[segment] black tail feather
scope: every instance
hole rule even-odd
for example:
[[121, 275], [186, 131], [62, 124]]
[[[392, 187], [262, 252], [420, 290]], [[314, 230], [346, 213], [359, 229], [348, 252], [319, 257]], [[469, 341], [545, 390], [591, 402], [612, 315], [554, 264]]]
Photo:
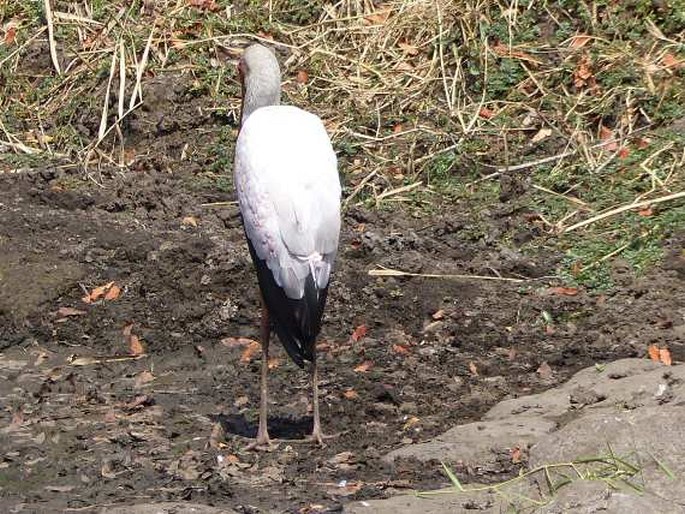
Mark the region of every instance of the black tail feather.
[[291, 359], [300, 367], [304, 367], [304, 361], [314, 362], [315, 356], [315, 345], [321, 326], [322, 317], [327, 297], [328, 285], [323, 289], [318, 289], [312, 275], [306, 278], [303, 298], [295, 300], [287, 297], [283, 289], [276, 283], [272, 273], [268, 268], [265, 261], [259, 259], [248, 237], [248, 246], [257, 272], [260, 288], [276, 333]]

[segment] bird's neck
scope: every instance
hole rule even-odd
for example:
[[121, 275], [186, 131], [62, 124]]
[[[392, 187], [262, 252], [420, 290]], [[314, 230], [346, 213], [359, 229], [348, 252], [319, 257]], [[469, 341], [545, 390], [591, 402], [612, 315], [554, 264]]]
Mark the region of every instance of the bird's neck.
[[253, 112], [262, 107], [280, 104], [281, 89], [280, 84], [280, 77], [247, 77], [244, 82], [243, 87], [243, 98], [241, 112], [241, 126]]

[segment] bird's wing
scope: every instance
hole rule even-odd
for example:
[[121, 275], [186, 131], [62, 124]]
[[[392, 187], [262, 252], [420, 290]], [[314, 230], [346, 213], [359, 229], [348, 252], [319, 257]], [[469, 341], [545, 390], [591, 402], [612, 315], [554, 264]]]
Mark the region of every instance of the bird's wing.
[[235, 179], [245, 230], [257, 256], [267, 264], [276, 282], [292, 300], [302, 298], [307, 278], [311, 274], [318, 289], [326, 288], [337, 249], [340, 227], [340, 186], [335, 155], [324, 127], [317, 117], [294, 107], [275, 106], [258, 109], [245, 122], [239, 135], [236, 148]]

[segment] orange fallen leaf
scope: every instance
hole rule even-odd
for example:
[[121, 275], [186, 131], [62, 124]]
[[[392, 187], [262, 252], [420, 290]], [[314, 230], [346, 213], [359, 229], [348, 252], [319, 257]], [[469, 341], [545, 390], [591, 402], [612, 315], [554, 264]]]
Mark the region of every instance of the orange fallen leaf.
[[672, 360], [670, 352], [667, 348], [662, 348], [660, 349], [659, 350], [659, 360], [664, 364], [668, 366], [672, 366]]
[[575, 296], [579, 293], [579, 289], [574, 287], [565, 287], [560, 286], [554, 287], [549, 288], [550, 293], [566, 296]]
[[514, 447], [510, 449], [511, 461], [512, 463], [517, 464], [521, 462], [522, 458], [522, 453], [520, 448], [518, 447]]
[[141, 341], [136, 334], [131, 334], [129, 341], [129, 353], [135, 356], [144, 355], [145, 351]]
[[618, 150], [618, 155], [619, 159], [624, 160], [629, 157], [630, 153], [630, 149], [628, 147], [624, 146]]
[[366, 325], [364, 324], [363, 324], [356, 327], [351, 336], [351, 337], [354, 342], [358, 342], [360, 340], [367, 334], [368, 330]]
[[395, 134], [401, 133], [404, 129], [403, 125], [400, 123], [396, 123], [393, 127], [392, 132]]
[[15, 41], [16, 37], [16, 27], [15, 25], [11, 25], [7, 28], [4, 39], [4, 43], [8, 46], [10, 46]]
[[296, 76], [296, 82], [300, 84], [306, 84], [309, 80], [309, 76], [307, 71], [303, 70], [298, 70]]
[[393, 344], [392, 349], [394, 353], [401, 355], [406, 355], [409, 353], [409, 349], [407, 346], [399, 344]]
[[479, 116], [484, 119], [490, 119], [495, 116], [495, 112], [493, 110], [486, 107], [482, 107], [479, 111]]
[[221, 339], [220, 343], [229, 348], [243, 347], [253, 343], [259, 343], [251, 339], [243, 337], [237, 337], [239, 338], [231, 337]]
[[468, 367], [469, 365], [469, 370], [472, 376], [479, 376], [478, 370], [476, 364], [472, 361], [470, 361]]
[[224, 457], [225, 461], [229, 463], [230, 464], [236, 464], [240, 462], [240, 460], [237, 455], [232, 454], [230, 454]]
[[268, 369], [274, 369], [278, 368], [281, 364], [282, 362], [280, 358], [275, 356], [273, 357], [269, 357], [268, 362]]
[[648, 347], [648, 354], [651, 360], [657, 362], [661, 361], [660, 360], [660, 351], [658, 346], [654, 344], [653, 344]]
[[679, 60], [676, 56], [669, 52], [662, 57], [662, 65], [667, 68], [674, 68], [674, 69], [682, 67], [685, 64], [685, 60]]
[[642, 217], [650, 217], [653, 215], [653, 211], [651, 207], [649, 206], [642, 209], [638, 210], [638, 215]]
[[343, 394], [344, 397], [349, 400], [355, 400], [359, 398], [359, 394], [353, 389], [347, 389]]
[[255, 355], [259, 353], [261, 347], [260, 343], [255, 341], [251, 341], [245, 348], [242, 353], [240, 359], [240, 363], [247, 363], [251, 362]]
[[114, 284], [114, 282], [110, 282], [106, 284], [95, 288], [89, 293], [81, 299], [86, 303], [91, 303], [101, 298]]
[[104, 299], [107, 300], [114, 300], [118, 298], [121, 292], [121, 288], [115, 284], [111, 284], [113, 285], [109, 288], [105, 294]]
[[372, 361], [367, 360], [363, 362], [354, 368], [354, 371], [360, 373], [365, 373], [370, 369], [371, 369], [374, 365]]

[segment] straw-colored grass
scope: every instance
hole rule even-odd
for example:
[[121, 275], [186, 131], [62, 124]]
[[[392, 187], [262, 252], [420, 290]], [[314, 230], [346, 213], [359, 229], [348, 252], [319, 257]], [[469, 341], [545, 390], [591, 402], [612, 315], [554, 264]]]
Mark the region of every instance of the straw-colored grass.
[[[657, 4], [647, 0], [609, 3], [529, 0], [490, 1], [482, 0], [299, 1], [145, 0], [137, 2], [104, 2], [100, 0], [27, 2], [8, 0], [0, 17], [0, 148], [0, 172], [12, 172], [49, 161], [91, 172], [104, 167], [126, 170], [135, 156], [125, 123], [146, 103], [146, 83], [154, 76], [180, 76], [204, 101], [204, 108], [235, 124], [239, 106], [239, 89], [233, 66], [243, 46], [258, 40], [275, 48], [284, 67], [285, 101], [310, 109], [322, 117], [338, 151], [347, 191], [346, 207], [362, 202], [380, 208], [400, 202], [427, 212], [446, 201], [463, 201], [475, 214], [492, 199], [492, 183], [522, 183], [524, 195], [514, 198], [536, 214], [539, 231], [552, 236], [616, 229], [601, 250], [569, 255], [569, 263], [579, 259], [584, 267], [636, 239], [656, 241], [674, 228], [675, 215], [655, 230], [662, 212], [682, 208], [679, 193], [684, 190], [685, 136], [668, 126], [685, 116], [685, 0]], [[673, 198], [647, 219], [635, 215], [635, 207], [649, 206], [650, 198]], [[581, 239], [561, 239], [561, 248], [572, 252], [584, 243]], [[629, 229], [636, 224], [647, 224], [651, 240]]]

